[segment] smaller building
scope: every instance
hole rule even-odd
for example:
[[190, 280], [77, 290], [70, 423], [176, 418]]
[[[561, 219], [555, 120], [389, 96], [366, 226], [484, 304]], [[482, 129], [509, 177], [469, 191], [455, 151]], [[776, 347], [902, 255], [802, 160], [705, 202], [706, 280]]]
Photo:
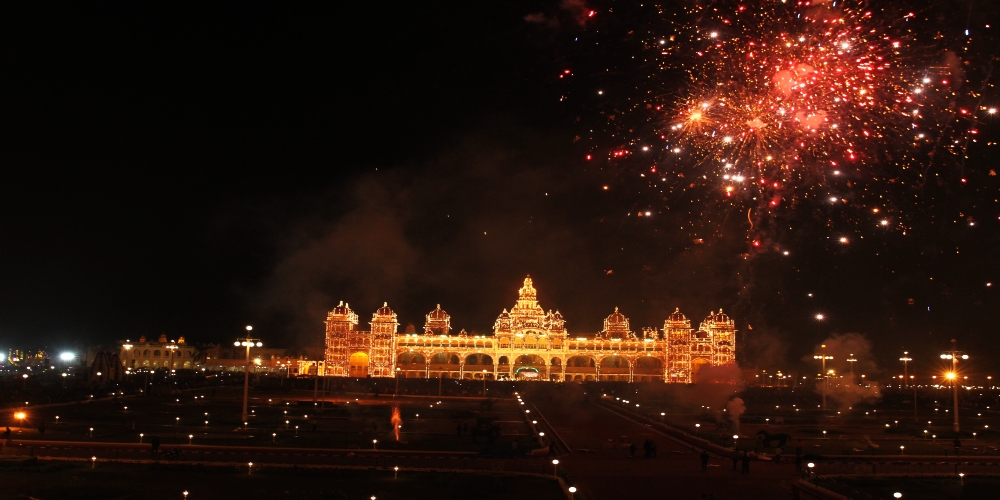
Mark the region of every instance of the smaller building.
[[141, 336], [138, 342], [133, 343], [129, 341], [121, 342], [119, 346], [119, 357], [126, 368], [132, 370], [143, 368], [155, 370], [161, 368], [181, 369], [183, 368], [192, 369], [203, 360], [203, 352], [201, 347], [187, 344], [185, 338], [181, 335], [176, 341], [168, 339], [164, 333], [155, 341], [147, 340], [146, 336]]
[[[175, 340], [169, 340], [164, 333], [155, 341], [149, 341], [144, 335], [136, 342], [125, 341], [119, 343], [119, 359], [128, 370], [147, 369], [203, 369], [213, 371], [242, 371], [247, 364], [245, 348], [222, 344], [195, 345], [187, 343], [185, 337], [181, 336]], [[250, 352], [251, 362], [257, 371], [267, 373], [298, 374], [299, 361], [322, 357], [322, 350], [318, 348], [293, 349], [269, 347], [255, 347]]]

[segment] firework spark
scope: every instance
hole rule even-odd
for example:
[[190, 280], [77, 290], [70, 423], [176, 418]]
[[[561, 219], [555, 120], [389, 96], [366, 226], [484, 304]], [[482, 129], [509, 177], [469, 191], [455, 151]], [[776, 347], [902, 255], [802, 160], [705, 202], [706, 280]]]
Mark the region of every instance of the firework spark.
[[[792, 3], [775, 0], [753, 3], [725, 2], [698, 3], [677, 14], [658, 7], [658, 15], [642, 40], [645, 74], [630, 107], [617, 113], [616, 136], [627, 140], [609, 153], [609, 161], [640, 166], [642, 172], [661, 172], [663, 183], [648, 185], [664, 190], [666, 195], [699, 192], [705, 201], [716, 200], [767, 217], [810, 200], [833, 199], [868, 209], [876, 207], [902, 221], [911, 198], [893, 200], [886, 191], [913, 190], [927, 181], [929, 165], [955, 163], [962, 159], [978, 120], [989, 116], [992, 108], [977, 105], [964, 62], [957, 54], [967, 52], [972, 38], [951, 39], [931, 28], [929, 14], [875, 9], [868, 2], [824, 0]], [[645, 124], [621, 132], [625, 112], [645, 118]], [[668, 179], [684, 179], [674, 185]]]

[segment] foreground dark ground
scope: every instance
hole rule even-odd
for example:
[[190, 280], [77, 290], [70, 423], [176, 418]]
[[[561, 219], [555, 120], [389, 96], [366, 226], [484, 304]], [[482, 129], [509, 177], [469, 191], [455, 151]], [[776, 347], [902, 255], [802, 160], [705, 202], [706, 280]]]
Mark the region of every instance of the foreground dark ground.
[[402, 472], [394, 480], [392, 471], [309, 469], [263, 469], [248, 475], [246, 467], [198, 466], [171, 464], [99, 464], [94, 470], [86, 463], [41, 462], [37, 465], [0, 468], [3, 487], [0, 497], [8, 499], [73, 500], [184, 499], [183, 492], [188, 490], [190, 500], [231, 498], [268, 499], [311, 499], [368, 500], [373, 496], [380, 500], [434, 499], [490, 499], [523, 498], [555, 499], [564, 498], [555, 482], [543, 478], [503, 475]]
[[[561, 460], [557, 470], [565, 485], [578, 487], [575, 500], [669, 498], [761, 499], [792, 498], [792, 484], [801, 477], [791, 460], [797, 445], [816, 463], [819, 474], [849, 474], [864, 461], [880, 460], [904, 442], [908, 453], [891, 457], [891, 462], [913, 462], [910, 449], [946, 459], [951, 439], [922, 437], [924, 429], [948, 435], [947, 400], [929, 391], [918, 400], [920, 424], [915, 424], [910, 393], [887, 393], [882, 400], [824, 412], [816, 408], [816, 394], [807, 389], [741, 388], [727, 385], [665, 386], [661, 384], [489, 383], [489, 393], [497, 396], [488, 406], [472, 393], [483, 385], [425, 382], [404, 397], [370, 391], [378, 381], [355, 380], [328, 394], [321, 411], [306, 388], [262, 387], [251, 390], [250, 422], [245, 430], [239, 417], [242, 391], [234, 387], [194, 388], [169, 395], [137, 396], [52, 405], [27, 405], [24, 425], [13, 419], [11, 449], [57, 460], [22, 468], [0, 468], [0, 498], [27, 491], [35, 498], [176, 498], [187, 488], [191, 498], [372, 498], [566, 498], [553, 475], [552, 458]], [[992, 479], [967, 476], [963, 484], [955, 478], [859, 478], [838, 483], [874, 498], [891, 498], [894, 491], [908, 492], [904, 498], [974, 498], [995, 486]], [[712, 455], [703, 472], [697, 450], [655, 429], [663, 421], [716, 444], [732, 446], [732, 431], [719, 407], [736, 395], [746, 402], [739, 442], [744, 450], [758, 448], [764, 459], [751, 462], [749, 475], [733, 471], [731, 456]], [[963, 402], [963, 457], [995, 462], [997, 416], [993, 392]], [[766, 460], [775, 448], [754, 442], [758, 429], [791, 434], [784, 464]], [[457, 425], [475, 427], [479, 417], [495, 417], [502, 436], [490, 444], [482, 436], [474, 441], [469, 430], [458, 436]], [[159, 436], [164, 450], [180, 449], [183, 457], [170, 459], [149, 452], [149, 437]], [[539, 446], [538, 430], [556, 447], [550, 456], [528, 456]], [[389, 416], [398, 405], [403, 421], [400, 442], [395, 441]], [[658, 443], [656, 457], [645, 458], [642, 444], [648, 439]], [[392, 466], [401, 466], [399, 479], [391, 482]], [[249, 461], [256, 463], [253, 477], [246, 474]], [[881, 448], [868, 450], [865, 435]], [[85, 461], [97, 456], [96, 470]], [[113, 459], [140, 461], [125, 465]], [[823, 460], [828, 453], [842, 457]]]

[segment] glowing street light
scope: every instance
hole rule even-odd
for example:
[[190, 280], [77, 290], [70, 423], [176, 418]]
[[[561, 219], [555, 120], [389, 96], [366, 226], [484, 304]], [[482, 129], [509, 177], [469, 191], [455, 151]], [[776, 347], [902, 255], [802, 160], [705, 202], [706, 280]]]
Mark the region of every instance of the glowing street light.
[[[133, 345], [129, 343], [126, 343], [121, 346], [126, 350], [126, 361], [128, 360], [129, 356], [132, 352], [131, 350], [133, 346]], [[128, 365], [130, 369], [134, 363], [133, 363]]]
[[377, 444], [378, 440], [377, 439], [373, 439], [372, 441], [373, 443], [373, 450], [377, 450]]
[[914, 360], [908, 356], [908, 351], [904, 351], [903, 356], [898, 360], [904, 363], [904, 383], [908, 382], [908, 363]]
[[[819, 354], [812, 357], [815, 359], [821, 360], [823, 381], [822, 392], [822, 410], [827, 410], [826, 401], [827, 388], [828, 382], [827, 371], [825, 367], [826, 361], [834, 359], [833, 356]], [[817, 315], [817, 319], [822, 319], [822, 315]], [[825, 349], [825, 343], [820, 347]]]
[[849, 358], [845, 360], [850, 363], [850, 370], [851, 380], [853, 384], [854, 379], [854, 375], [853, 364], [858, 361], [857, 360], [854, 356], [853, 354], [849, 354]]
[[570, 500], [573, 500], [577, 489], [575, 486], [571, 486], [568, 489], [569, 494], [570, 492]]
[[557, 476], [557, 470], [559, 462], [559, 460], [558, 459], [554, 459], [552, 460], [553, 468], [553, 472], [554, 476]]
[[234, 346], [238, 347], [242, 346], [246, 348], [246, 354], [244, 390], [242, 413], [242, 419], [246, 425], [247, 420], [248, 422], [247, 405], [248, 397], [249, 369], [251, 360], [250, 353], [252, 347], [262, 347], [262, 343], [257, 339], [250, 338], [250, 333], [252, 330], [252, 326], [247, 325], [245, 328], [247, 332], [247, 336], [234, 342]]
[[170, 358], [169, 363], [170, 370], [168, 371], [168, 375], [173, 372], [174, 368], [174, 362], [173, 360], [175, 351], [180, 347], [173, 343], [164, 347], [169, 350], [170, 354]]
[[953, 429], [957, 434], [960, 430], [958, 400], [958, 382], [957, 363], [959, 359], [965, 360], [969, 359], [969, 356], [956, 350], [957, 339], [951, 339], [952, 347], [951, 351], [946, 352], [940, 355], [941, 359], [950, 360], [952, 365], [951, 371], [947, 372], [944, 377], [952, 381], [954, 410], [953, 423]]

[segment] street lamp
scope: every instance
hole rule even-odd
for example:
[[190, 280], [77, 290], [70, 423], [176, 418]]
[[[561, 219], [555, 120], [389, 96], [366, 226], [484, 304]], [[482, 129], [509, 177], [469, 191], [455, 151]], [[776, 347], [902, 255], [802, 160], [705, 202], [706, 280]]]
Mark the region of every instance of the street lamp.
[[483, 393], [484, 399], [486, 396], [486, 383], [487, 375], [488, 371], [485, 369], [482, 370], [483, 376], [482, 374], [483, 380]]
[[552, 460], [553, 468], [553, 472], [554, 476], [557, 476], [557, 470], [559, 462], [559, 460], [558, 459], [554, 459]]
[[909, 377], [908, 376], [908, 363], [914, 360], [908, 356], [908, 351], [904, 351], [903, 356], [898, 360], [904, 363], [904, 384], [908, 382]]
[[[823, 383], [822, 390], [822, 410], [826, 411], [826, 400], [827, 388], [828, 382], [827, 371], [825, 367], [826, 361], [834, 359], [833, 356], [819, 354], [812, 357], [815, 359], [821, 360], [822, 368]], [[822, 315], [817, 315], [817, 319], [822, 319]], [[825, 343], [820, 348], [826, 348]]]
[[395, 379], [396, 377], [395, 384], [395, 390], [394, 397], [398, 395], [398, 391], [399, 377], [401, 370], [401, 368], [397, 367], [395, 369]]
[[[133, 345], [129, 343], [125, 343], [122, 347], [126, 350], [126, 361], [128, 361], [129, 354], [133, 351], [131, 351]], [[127, 366], [131, 369], [131, 364]]]
[[173, 359], [175, 351], [179, 348], [176, 344], [172, 343], [164, 347], [169, 350], [170, 354], [169, 367], [167, 374], [168, 378], [174, 369], [174, 363]]
[[373, 443], [373, 450], [377, 450], [377, 444], [378, 440], [377, 439], [373, 439], [372, 441]]
[[246, 348], [245, 376], [242, 412], [242, 420], [246, 423], [248, 420], [247, 407], [249, 378], [250, 352], [252, 347], [262, 347], [262, 343], [257, 339], [250, 338], [250, 333], [252, 330], [252, 326], [246, 326], [247, 336], [244, 338], [238, 339], [233, 345], [237, 347], [242, 346]]
[[569, 494], [570, 492], [570, 500], [573, 500], [577, 489], [575, 486], [571, 486], [568, 489]]
[[959, 359], [965, 360], [969, 359], [969, 355], [959, 352], [956, 348], [957, 340], [952, 338], [952, 350], [940, 355], [941, 359], [950, 360], [952, 365], [951, 371], [945, 374], [946, 378], [952, 381], [953, 391], [954, 416], [953, 425], [953, 429], [956, 433], [960, 431], [958, 397], [958, 382], [957, 363]]
[[854, 378], [853, 364], [858, 360], [854, 358], [853, 354], [849, 354], [850, 357], [845, 360], [850, 363], [850, 369], [851, 381], [853, 384]]

